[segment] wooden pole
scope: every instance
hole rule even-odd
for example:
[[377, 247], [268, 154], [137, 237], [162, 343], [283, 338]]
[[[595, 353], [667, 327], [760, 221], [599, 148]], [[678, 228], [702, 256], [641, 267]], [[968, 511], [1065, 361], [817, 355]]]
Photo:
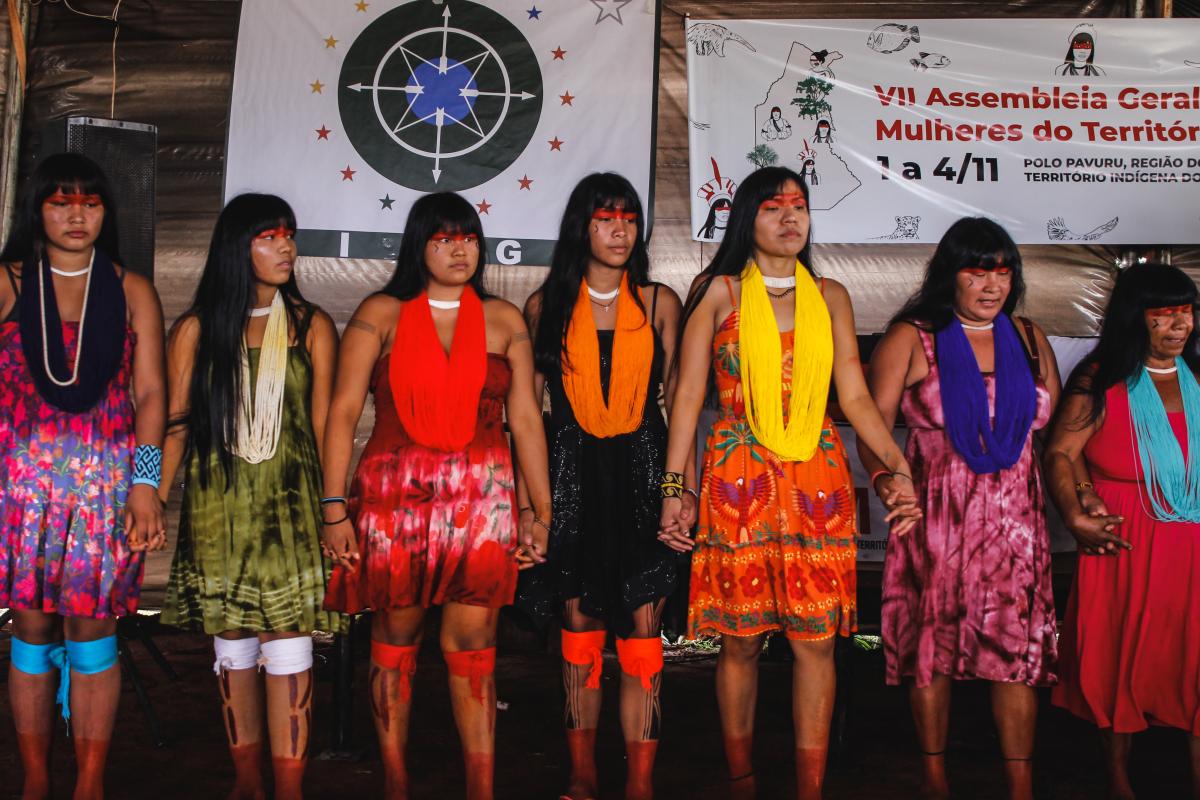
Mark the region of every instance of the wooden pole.
[[2, 124], [3, 151], [0, 155], [0, 243], [7, 238], [15, 203], [20, 135], [22, 126], [26, 75], [26, 48], [30, 14], [30, 0], [8, 0], [9, 31], [11, 40], [5, 70], [5, 95]]

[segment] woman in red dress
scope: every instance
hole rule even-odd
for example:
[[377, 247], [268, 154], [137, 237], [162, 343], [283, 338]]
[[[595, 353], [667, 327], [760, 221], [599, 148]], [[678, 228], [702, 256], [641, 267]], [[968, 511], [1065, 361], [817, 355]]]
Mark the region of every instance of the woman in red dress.
[[1200, 797], [1200, 631], [1200, 472], [1189, 458], [1200, 446], [1200, 390], [1195, 375], [1200, 366], [1194, 322], [1197, 287], [1181, 270], [1152, 263], [1127, 270], [1116, 281], [1097, 347], [1072, 374], [1045, 459], [1053, 497], [1080, 546], [1080, 558], [1060, 642], [1059, 682], [1052, 701], [1098, 726], [1106, 748], [1111, 798], [1133, 798], [1126, 765], [1132, 736], [1152, 724], [1179, 728], [1189, 733], [1196, 796]]
[[[528, 565], [544, 560], [550, 521], [547, 454], [539, 407], [533, 391], [533, 356], [525, 320], [517, 307], [485, 293], [483, 277], [483, 231], [474, 207], [457, 194], [439, 193], [420, 198], [409, 213], [394, 275], [384, 289], [363, 301], [346, 327], [324, 441], [324, 544], [336, 565], [326, 596], [326, 608], [351, 613], [373, 609], [370, 701], [385, 768], [387, 799], [408, 798], [404, 753], [411, 705], [411, 689], [426, 609], [443, 605], [440, 643], [449, 670], [452, 705], [464, 751], [468, 800], [492, 798], [495, 708], [494, 665], [498, 610], [513, 601], [519, 560]], [[502, 424], [507, 418], [535, 512], [531, 532], [518, 548], [513, 464]], [[347, 501], [345, 491], [354, 433], [369, 390], [374, 395], [376, 424], [357, 468]]]

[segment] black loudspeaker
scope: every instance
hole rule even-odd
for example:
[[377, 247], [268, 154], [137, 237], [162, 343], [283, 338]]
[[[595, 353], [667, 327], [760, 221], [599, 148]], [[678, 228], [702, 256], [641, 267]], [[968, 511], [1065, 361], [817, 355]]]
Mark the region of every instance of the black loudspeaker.
[[74, 116], [56, 120], [46, 126], [32, 149], [37, 160], [54, 153], [73, 152], [87, 156], [99, 164], [106, 174], [112, 187], [117, 207], [120, 254], [124, 266], [148, 277], [153, 278], [155, 243], [155, 208], [157, 127], [153, 125], [92, 117]]

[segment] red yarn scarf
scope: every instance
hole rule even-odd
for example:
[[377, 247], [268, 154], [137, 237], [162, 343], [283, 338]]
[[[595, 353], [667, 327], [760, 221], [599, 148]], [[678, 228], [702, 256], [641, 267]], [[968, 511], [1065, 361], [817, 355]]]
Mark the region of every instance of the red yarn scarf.
[[389, 367], [389, 379], [396, 410], [406, 432], [418, 445], [449, 452], [461, 450], [474, 438], [481, 392], [486, 378], [487, 362], [486, 330], [482, 302], [473, 289], [467, 285], [462, 295], [449, 358], [437, 335], [426, 292], [405, 303], [397, 323]]

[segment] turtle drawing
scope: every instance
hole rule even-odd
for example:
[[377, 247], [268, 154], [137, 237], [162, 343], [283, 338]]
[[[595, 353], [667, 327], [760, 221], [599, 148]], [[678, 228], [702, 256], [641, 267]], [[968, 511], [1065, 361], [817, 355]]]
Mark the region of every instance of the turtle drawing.
[[888, 54], [896, 52], [905, 48], [912, 42], [921, 42], [918, 27], [895, 23], [886, 23], [878, 26], [869, 33], [867, 39], [867, 46], [871, 49], [882, 54]]
[[692, 44], [696, 55], [701, 56], [715, 55], [724, 59], [726, 44], [731, 41], [743, 46], [752, 52], [757, 52], [754, 46], [745, 39], [723, 26], [713, 23], [706, 22], [693, 25], [687, 31], [687, 41]]

